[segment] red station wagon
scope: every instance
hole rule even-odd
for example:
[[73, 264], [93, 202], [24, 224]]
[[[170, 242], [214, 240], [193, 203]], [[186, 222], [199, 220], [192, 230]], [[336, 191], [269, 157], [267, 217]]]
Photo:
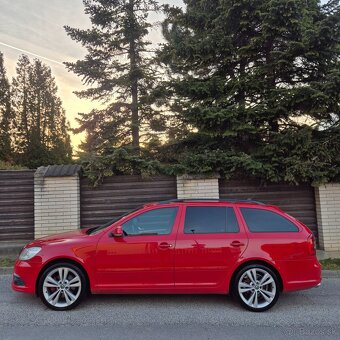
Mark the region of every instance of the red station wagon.
[[88, 292], [95, 294], [159, 293], [172, 294], [232, 294], [246, 309], [258, 312], [267, 310], [275, 304], [280, 293], [311, 288], [319, 285], [321, 281], [321, 268], [315, 254], [314, 236], [305, 225], [276, 207], [249, 200], [192, 200], [186, 199], [147, 204], [102, 226], [84, 229], [38, 239], [29, 244], [22, 250], [14, 268], [12, 287], [16, 291], [37, 294], [48, 307], [55, 310], [68, 310], [78, 305]]

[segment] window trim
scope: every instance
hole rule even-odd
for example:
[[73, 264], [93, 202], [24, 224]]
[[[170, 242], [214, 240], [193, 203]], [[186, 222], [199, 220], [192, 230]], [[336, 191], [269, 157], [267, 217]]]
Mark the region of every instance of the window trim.
[[[263, 207], [254, 207], [238, 206], [239, 212], [240, 215], [245, 226], [247, 230], [247, 232], [255, 234], [282, 233], [297, 233], [301, 232], [301, 228], [300, 227], [294, 220], [299, 221], [294, 218], [281, 213], [278, 211], [272, 209], [268, 209]], [[242, 209], [247, 209], [262, 210], [276, 214], [287, 220], [293, 224], [296, 228], [296, 230], [294, 231], [252, 231], [248, 225], [244, 216], [242, 212]]]
[[[227, 205], [214, 205], [208, 204], [210, 205], [187, 205], [184, 207], [183, 216], [183, 235], [219, 235], [224, 234], [228, 235], [239, 234], [241, 233], [241, 226], [237, 213], [236, 207], [231, 206]], [[229, 208], [233, 210], [237, 223], [238, 229], [237, 231], [228, 232], [227, 229], [226, 231], [218, 232], [196, 232], [194, 233], [186, 232], [185, 228], [185, 224], [187, 213], [187, 209], [190, 208], [225, 208], [227, 214], [227, 209]], [[228, 224], [226, 224], [226, 228], [227, 228]]]

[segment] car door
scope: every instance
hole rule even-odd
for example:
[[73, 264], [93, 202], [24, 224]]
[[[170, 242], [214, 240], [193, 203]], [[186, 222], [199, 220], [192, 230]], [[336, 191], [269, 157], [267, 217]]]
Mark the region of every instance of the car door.
[[176, 243], [175, 258], [175, 284], [176, 290], [182, 290], [201, 291], [209, 290], [213, 291], [224, 290], [230, 276], [232, 267], [244, 251], [247, 245], [248, 241], [245, 231], [238, 222], [235, 211], [233, 207], [219, 204], [210, 204], [206, 205], [188, 204], [185, 208], [185, 212], [181, 220]]
[[97, 247], [96, 269], [97, 289], [103, 291], [114, 291], [119, 290], [120, 292], [134, 290], [160, 290], [174, 287], [174, 253], [177, 229], [179, 220], [178, 207], [174, 206], [158, 206], [145, 208], [124, 220], [122, 224], [115, 224], [123, 226], [124, 236], [119, 238], [113, 237], [111, 233], [107, 232], [100, 240]]

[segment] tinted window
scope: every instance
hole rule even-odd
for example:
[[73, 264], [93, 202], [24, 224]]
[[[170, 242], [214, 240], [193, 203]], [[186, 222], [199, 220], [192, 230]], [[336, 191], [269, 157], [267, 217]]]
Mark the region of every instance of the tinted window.
[[235, 214], [234, 209], [229, 207], [187, 207], [186, 212], [184, 230], [185, 235], [190, 233], [197, 234], [222, 233], [229, 233], [238, 232], [239, 228], [237, 220]]
[[266, 210], [249, 208], [240, 208], [241, 211], [248, 227], [251, 232], [297, 232], [298, 228], [290, 221], [284, 217], [274, 212]]
[[177, 212], [178, 208], [174, 207], [172, 208], [165, 208], [157, 209], [145, 212], [131, 219], [122, 225], [124, 232], [128, 235], [163, 235], [170, 234], [172, 229]]

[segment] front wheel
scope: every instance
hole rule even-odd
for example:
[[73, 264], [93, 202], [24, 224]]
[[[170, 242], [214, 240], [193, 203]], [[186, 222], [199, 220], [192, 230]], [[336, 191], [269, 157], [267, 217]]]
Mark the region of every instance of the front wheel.
[[74, 265], [69, 263], [59, 263], [51, 266], [46, 269], [39, 280], [38, 289], [39, 296], [45, 305], [51, 309], [56, 310], [68, 310], [77, 306], [85, 296], [87, 288], [86, 283], [86, 279], [81, 269]]
[[274, 306], [278, 299], [280, 290], [278, 278], [276, 274], [269, 268], [263, 265], [257, 264], [252, 264], [241, 269], [236, 275], [233, 286], [233, 293], [237, 298], [243, 307], [251, 311], [260, 312], [267, 310]]

